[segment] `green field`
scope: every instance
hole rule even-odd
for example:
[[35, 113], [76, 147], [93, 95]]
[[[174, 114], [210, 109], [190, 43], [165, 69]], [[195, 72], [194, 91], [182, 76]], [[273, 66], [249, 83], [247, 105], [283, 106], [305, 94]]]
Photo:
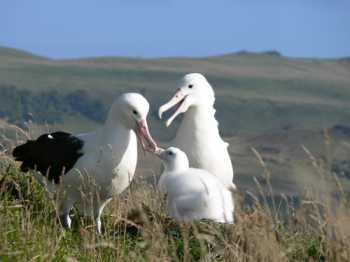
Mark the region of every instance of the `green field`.
[[[86, 58], [67, 60], [55, 60], [34, 55], [22, 51], [6, 48], [0, 48], [0, 90], [16, 90], [1, 94], [2, 109], [7, 108], [6, 114], [13, 114], [11, 120], [18, 124], [22, 124], [27, 113], [31, 113], [31, 120], [40, 124], [48, 123], [51, 129], [62, 129], [78, 132], [91, 130], [103, 122], [106, 111], [114, 98], [123, 92], [134, 91], [143, 93], [151, 103], [150, 128], [156, 140], [166, 142], [174, 135], [178, 121], [168, 130], [157, 117], [157, 108], [174, 93], [177, 80], [186, 73], [199, 72], [204, 74], [212, 84], [216, 93], [216, 113], [221, 133], [230, 143], [230, 151], [235, 167], [237, 180], [243, 189], [254, 187], [253, 176], [260, 176], [262, 170], [250, 147], [256, 148], [262, 155], [273, 172], [273, 183], [277, 191], [292, 194], [300, 193], [304, 189], [304, 185], [297, 181], [301, 178], [307, 182], [313, 180], [308, 164], [304, 161], [306, 156], [300, 145], [308, 147], [317, 159], [327, 160], [329, 165], [337, 164], [349, 151], [349, 135], [331, 131], [334, 125], [348, 125], [350, 121], [350, 58], [330, 59], [309, 59], [285, 57], [274, 51], [261, 53], [240, 52], [232, 54], [201, 58], [172, 58], [150, 59], [115, 57]], [[322, 133], [323, 129], [330, 129], [332, 157], [326, 157], [327, 152]], [[141, 167], [152, 167], [154, 158], [140, 163]], [[75, 94], [83, 94], [83, 100]], [[344, 184], [349, 181], [344, 177]], [[80, 101], [79, 108], [75, 105]]]
[[[350, 167], [350, 59], [309, 59], [284, 57], [273, 51], [261, 53], [244, 52], [203, 58], [173, 58], [151, 59], [113, 57], [55, 60], [8, 48], [0, 48], [0, 261], [350, 261], [350, 223], [349, 216]], [[36, 138], [41, 132], [62, 129], [76, 132], [91, 131], [103, 122], [106, 111], [114, 98], [123, 92], [134, 91], [143, 93], [151, 103], [150, 126], [153, 136], [162, 145], [166, 145], [175, 132], [178, 121], [168, 130], [157, 117], [157, 108], [173, 94], [178, 78], [189, 72], [203, 72], [215, 89], [217, 117], [222, 135], [230, 144], [229, 148], [235, 171], [235, 181], [239, 191], [235, 193], [236, 215], [236, 226], [225, 226], [203, 221], [188, 224], [176, 223], [165, 216], [163, 199], [154, 191], [155, 174], [160, 164], [151, 155], [141, 155], [136, 178], [128, 190], [108, 205], [103, 215], [104, 232], [102, 236], [96, 235], [91, 221], [73, 212], [74, 228], [65, 232], [58, 223], [53, 201], [47, 201], [43, 191], [30, 174], [22, 174], [9, 155], [13, 147], [28, 137]]]

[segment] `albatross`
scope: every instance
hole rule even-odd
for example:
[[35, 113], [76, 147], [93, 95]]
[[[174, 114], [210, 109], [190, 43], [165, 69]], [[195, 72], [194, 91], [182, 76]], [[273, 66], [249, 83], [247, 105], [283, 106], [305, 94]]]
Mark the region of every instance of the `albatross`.
[[185, 153], [179, 149], [174, 147], [170, 147], [167, 149], [157, 149], [155, 153], [162, 161], [164, 166], [164, 170], [158, 183], [158, 187], [159, 191], [167, 195], [167, 208], [169, 216], [177, 220], [188, 221], [198, 219], [210, 219], [217, 222], [226, 223], [233, 223], [234, 219], [233, 215], [234, 209], [234, 205], [231, 191], [226, 188], [218, 179], [217, 177], [202, 169], [190, 168], [188, 159]]
[[220, 135], [218, 127], [218, 123], [215, 117], [215, 111], [214, 107], [215, 97], [214, 90], [204, 76], [198, 73], [192, 73], [184, 76], [180, 81], [175, 95], [165, 104], [159, 108], [159, 118], [162, 118], [163, 113], [171, 108], [176, 107], [175, 111], [166, 122], [166, 126], [169, 127], [173, 121], [179, 114], [184, 113], [184, 116], [177, 131], [175, 138], [169, 144], [180, 149], [185, 152], [190, 162], [190, 166], [206, 170], [217, 177], [228, 189], [233, 190], [237, 189], [232, 179], [234, 175], [232, 165], [228, 150], [228, 143], [224, 142]]
[[150, 134], [146, 118], [149, 111], [149, 103], [142, 95], [135, 93], [125, 93], [116, 99], [111, 107], [104, 126], [94, 132], [75, 135], [64, 132], [57, 132], [41, 135], [37, 140], [30, 140], [14, 149], [13, 154], [15, 160], [22, 162], [21, 171], [35, 170], [34, 175], [47, 189], [49, 195], [58, 197], [57, 207], [60, 220], [63, 227], [70, 228], [72, 223], [69, 214], [72, 207], [76, 205], [80, 212], [93, 217], [95, 221], [98, 233], [101, 233], [101, 214], [105, 206], [112, 198], [125, 190], [133, 179], [137, 163], [137, 139], [145, 150], [152, 151], [156, 150], [157, 146]]

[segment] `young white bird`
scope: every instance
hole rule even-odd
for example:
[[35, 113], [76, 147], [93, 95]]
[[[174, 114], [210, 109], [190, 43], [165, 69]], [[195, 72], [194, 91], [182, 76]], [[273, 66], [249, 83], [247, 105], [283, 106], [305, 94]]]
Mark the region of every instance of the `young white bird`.
[[215, 118], [215, 111], [214, 107], [215, 97], [213, 89], [204, 76], [198, 73], [186, 74], [178, 85], [177, 91], [171, 100], [159, 108], [159, 117], [161, 118], [163, 113], [173, 107], [177, 107], [175, 113], [167, 120], [166, 125], [169, 126], [178, 114], [185, 113], [174, 139], [169, 144], [179, 148], [187, 154], [190, 163], [189, 166], [206, 170], [217, 177], [229, 190], [237, 188], [233, 182], [234, 173], [230, 157], [227, 149], [228, 143], [224, 142], [221, 137], [219, 132], [217, 120]]
[[185, 221], [199, 219], [210, 219], [217, 222], [228, 223], [233, 223], [234, 219], [233, 213], [234, 211], [234, 204], [231, 192], [219, 181], [217, 177], [202, 169], [190, 168], [188, 159], [185, 153], [176, 147], [171, 147], [165, 150], [159, 148], [156, 153], [162, 161], [165, 168], [160, 178], [158, 185], [159, 190], [167, 195], [167, 207], [169, 216], [177, 220], [181, 220]]
[[70, 229], [71, 223], [69, 212], [75, 203], [82, 213], [93, 216], [97, 226], [97, 231], [101, 233], [101, 223], [100, 216], [105, 205], [116, 195], [124, 191], [132, 181], [135, 172], [137, 161], [137, 137], [142, 146], [149, 151], [154, 151], [157, 147], [149, 132], [146, 119], [149, 109], [149, 103], [142, 95], [135, 93], [126, 93], [117, 98], [111, 108], [104, 126], [94, 132], [76, 135], [63, 132], [58, 132], [42, 135], [36, 140], [27, 141], [26, 143], [15, 148], [13, 154], [16, 160], [22, 162], [21, 169], [26, 172], [31, 169], [39, 171], [34, 173], [35, 177], [44, 185], [50, 193], [55, 195], [58, 200], [58, 211], [62, 225]]

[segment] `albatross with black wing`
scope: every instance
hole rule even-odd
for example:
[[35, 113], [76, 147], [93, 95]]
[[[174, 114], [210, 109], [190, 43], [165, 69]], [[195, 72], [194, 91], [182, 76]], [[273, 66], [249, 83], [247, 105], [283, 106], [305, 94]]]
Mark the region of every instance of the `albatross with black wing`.
[[65, 174], [71, 170], [79, 158], [83, 155], [82, 148], [84, 144], [83, 140], [69, 133], [59, 131], [53, 133], [41, 135], [37, 140], [30, 140], [14, 149], [13, 154], [16, 161], [22, 161], [21, 167], [21, 171], [26, 172], [34, 169], [46, 176], [49, 181], [58, 184], [61, 176]]
[[93, 216], [97, 226], [97, 231], [101, 233], [101, 225], [100, 216], [105, 205], [116, 195], [124, 191], [132, 181], [135, 172], [137, 161], [137, 139], [145, 150], [154, 152], [157, 147], [149, 132], [146, 119], [149, 111], [149, 103], [142, 95], [135, 93], [126, 93], [117, 98], [112, 105], [105, 123], [101, 128], [93, 132], [75, 135], [63, 132], [57, 132], [40, 136], [37, 140], [32, 140], [15, 148], [13, 154], [16, 160], [22, 162], [21, 168], [24, 172], [32, 169], [38, 171], [33, 173], [38, 180], [46, 187], [48, 192], [54, 194], [58, 200], [57, 207], [62, 225], [69, 228], [72, 224], [68, 213], [74, 205], [85, 214]]

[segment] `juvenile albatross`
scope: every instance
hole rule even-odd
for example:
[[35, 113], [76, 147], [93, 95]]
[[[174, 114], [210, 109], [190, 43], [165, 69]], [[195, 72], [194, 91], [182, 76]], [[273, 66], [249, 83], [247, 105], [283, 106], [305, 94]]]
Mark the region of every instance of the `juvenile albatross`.
[[160, 178], [158, 185], [159, 190], [167, 195], [167, 207], [169, 216], [175, 219], [187, 221], [197, 219], [210, 219], [217, 222], [228, 223], [233, 223], [233, 219], [234, 205], [231, 192], [219, 181], [217, 177], [202, 169], [190, 168], [186, 154], [177, 148], [171, 147], [166, 150], [158, 149], [156, 153], [161, 159], [165, 168]]
[[233, 169], [230, 157], [227, 148], [228, 144], [223, 141], [219, 133], [218, 123], [215, 117], [215, 111], [214, 107], [215, 97], [213, 89], [204, 76], [198, 73], [192, 73], [184, 76], [181, 80], [178, 85], [177, 91], [170, 101], [163, 105], [159, 109], [159, 117], [161, 118], [163, 113], [173, 107], [177, 107], [174, 113], [166, 122], [166, 126], [170, 126], [172, 122], [179, 114], [184, 113], [184, 116], [178, 129], [175, 138], [169, 143], [185, 152], [190, 162], [190, 166], [206, 170], [219, 178], [219, 179], [228, 189], [232, 190], [236, 188], [233, 182]]
[[83, 214], [92, 215], [95, 220], [98, 233], [101, 233], [101, 222], [100, 217], [103, 209], [113, 196], [119, 194], [128, 187], [133, 178], [137, 162], [137, 138], [143, 148], [149, 151], [154, 151], [157, 147], [149, 132], [146, 119], [149, 109], [149, 103], [142, 95], [135, 93], [126, 93], [117, 98], [112, 105], [104, 126], [94, 132], [76, 135], [63, 132], [58, 132], [42, 135], [36, 140], [28, 141], [14, 149], [13, 155], [17, 161], [22, 161], [21, 170], [26, 171], [34, 169], [40, 172], [34, 172], [36, 178], [47, 187], [48, 192], [54, 194], [58, 200], [57, 207], [61, 222], [64, 227], [70, 228], [71, 224], [69, 213], [74, 203]]

